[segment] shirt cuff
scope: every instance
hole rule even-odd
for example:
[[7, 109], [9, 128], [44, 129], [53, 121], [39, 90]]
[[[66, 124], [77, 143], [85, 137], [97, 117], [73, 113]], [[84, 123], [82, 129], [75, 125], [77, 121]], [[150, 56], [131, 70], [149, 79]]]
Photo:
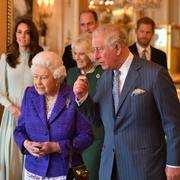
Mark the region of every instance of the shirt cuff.
[[180, 166], [178, 166], [166, 165], [167, 167], [174, 168], [180, 168]]
[[75, 99], [76, 102], [79, 107], [87, 98], [88, 96], [88, 92], [86, 95], [79, 100], [76, 98]]

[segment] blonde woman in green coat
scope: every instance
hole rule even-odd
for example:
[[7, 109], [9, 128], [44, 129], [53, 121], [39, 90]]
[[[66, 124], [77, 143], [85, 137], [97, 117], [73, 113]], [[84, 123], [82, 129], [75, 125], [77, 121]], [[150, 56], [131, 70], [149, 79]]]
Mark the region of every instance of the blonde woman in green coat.
[[[91, 34], [87, 33], [89, 34], [83, 34], [78, 37], [72, 44], [72, 50], [73, 58], [76, 62], [77, 63], [77, 67], [70, 68], [68, 71], [67, 76], [67, 82], [69, 85], [73, 85], [79, 75], [86, 75], [87, 78], [89, 83], [89, 93], [91, 97], [93, 97], [95, 93], [96, 87], [96, 83], [98, 83], [98, 80], [103, 72], [102, 68], [94, 61], [93, 62], [92, 53], [92, 39]], [[100, 161], [102, 145], [103, 145], [104, 134], [104, 130], [102, 126], [99, 127], [97, 124], [92, 123], [93, 129], [94, 138], [95, 138], [93, 143], [89, 148], [84, 151], [83, 151], [82, 155], [83, 161], [87, 168], [89, 172], [89, 179], [92, 180], [99, 180], [98, 176]]]

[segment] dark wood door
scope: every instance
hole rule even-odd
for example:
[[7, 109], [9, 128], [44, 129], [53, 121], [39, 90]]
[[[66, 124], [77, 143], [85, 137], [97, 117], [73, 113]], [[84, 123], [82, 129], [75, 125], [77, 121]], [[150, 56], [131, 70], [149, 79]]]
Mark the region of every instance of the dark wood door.
[[3, 108], [0, 104], [0, 124], [1, 122], [3, 110]]

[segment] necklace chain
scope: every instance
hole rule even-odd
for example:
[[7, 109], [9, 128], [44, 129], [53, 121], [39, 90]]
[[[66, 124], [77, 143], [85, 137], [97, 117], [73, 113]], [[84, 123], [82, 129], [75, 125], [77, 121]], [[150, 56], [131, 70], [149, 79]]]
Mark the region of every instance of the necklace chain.
[[95, 65], [91, 65], [93, 66], [87, 71], [83, 70], [81, 70], [81, 74], [87, 75], [85, 74], [92, 73], [95, 69]]
[[53, 98], [48, 98], [47, 96], [45, 97], [46, 107], [46, 112], [48, 117], [49, 117], [51, 113], [53, 108], [58, 95], [57, 93]]

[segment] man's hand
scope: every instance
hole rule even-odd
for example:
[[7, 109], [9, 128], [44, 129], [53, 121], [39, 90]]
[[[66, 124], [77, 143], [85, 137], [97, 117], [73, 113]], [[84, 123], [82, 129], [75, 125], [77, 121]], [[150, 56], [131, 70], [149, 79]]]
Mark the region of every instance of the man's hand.
[[166, 170], [165, 170], [167, 178], [167, 180], [180, 180], [180, 168], [174, 168], [166, 166]]
[[88, 92], [88, 81], [86, 76], [80, 75], [77, 79], [74, 84], [73, 89], [75, 95], [78, 100], [82, 99]]

